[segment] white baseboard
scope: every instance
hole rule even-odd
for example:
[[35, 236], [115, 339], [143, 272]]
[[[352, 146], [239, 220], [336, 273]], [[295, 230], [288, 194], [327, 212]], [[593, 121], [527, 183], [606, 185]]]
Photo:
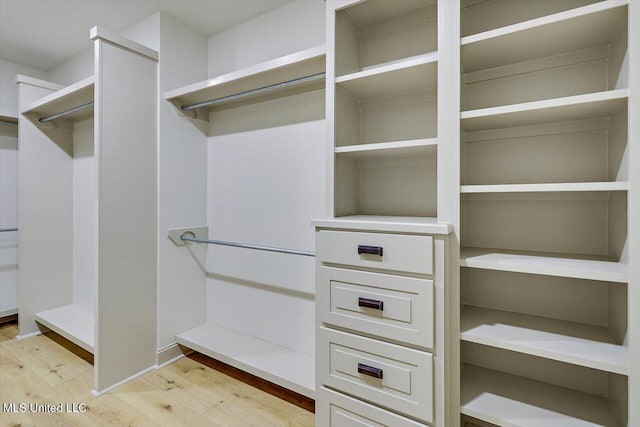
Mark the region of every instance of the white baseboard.
[[95, 389], [91, 391], [92, 395], [96, 397], [100, 396], [113, 390], [118, 387], [135, 379], [155, 369], [155, 366], [151, 366], [119, 382], [100, 391], [95, 390]]
[[18, 313], [18, 309], [16, 308], [11, 308], [13, 309], [8, 309], [0, 311], [0, 318], [16, 315]]
[[29, 334], [23, 335], [18, 335], [17, 334], [16, 339], [20, 340], [28, 338], [39, 335], [43, 334], [42, 333], [41, 331], [37, 331]]
[[171, 363], [185, 356], [180, 346], [176, 342], [169, 345], [157, 350], [156, 353], [156, 370]]

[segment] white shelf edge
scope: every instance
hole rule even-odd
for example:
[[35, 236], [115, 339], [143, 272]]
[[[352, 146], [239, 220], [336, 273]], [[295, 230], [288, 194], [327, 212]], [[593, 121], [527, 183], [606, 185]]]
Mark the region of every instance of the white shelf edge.
[[262, 73], [271, 71], [297, 63], [322, 57], [326, 54], [326, 50], [325, 45], [318, 46], [284, 56], [239, 70], [231, 72], [173, 90], [165, 92], [165, 99], [169, 100], [210, 88], [253, 76], [258, 75]]
[[615, 418], [608, 402], [605, 398], [551, 384], [472, 365], [466, 364], [461, 375], [461, 413], [499, 426], [520, 427], [594, 427], [598, 426], [621, 427]]
[[96, 26], [90, 29], [89, 38], [93, 41], [101, 39], [113, 44], [120, 46], [126, 49], [147, 57], [156, 61], [158, 61], [159, 55], [157, 51], [129, 39], [118, 34], [112, 32], [100, 26]]
[[554, 276], [621, 283], [628, 283], [628, 264], [611, 261], [605, 261], [563, 257], [556, 254], [550, 254], [521, 251], [507, 251], [479, 248], [467, 248], [461, 249], [460, 264], [463, 267], [522, 273]]
[[588, 192], [592, 191], [596, 192], [605, 191], [626, 191], [630, 188], [628, 182], [619, 181], [617, 182], [590, 182], [568, 183], [553, 183], [531, 184], [516, 184], [494, 185], [464, 185], [460, 187], [460, 192], [465, 194], [482, 193], [511, 193], [534, 192]]
[[558, 98], [494, 107], [464, 111], [461, 114], [461, 120], [481, 118], [506, 114], [541, 110], [558, 107], [571, 106], [611, 100], [616, 100], [628, 98], [629, 94], [629, 89], [619, 89]]
[[335, 147], [335, 154], [346, 153], [353, 153], [375, 151], [382, 151], [409, 148], [415, 148], [437, 146], [438, 142], [438, 138], [431, 138], [427, 139], [421, 139], [389, 142], [365, 144], [361, 144]]
[[63, 88], [51, 94], [41, 98], [24, 109], [20, 112], [23, 114], [31, 112], [41, 108], [52, 102], [54, 102], [67, 97], [73, 96], [74, 93], [82, 90], [95, 84], [95, 76], [91, 76], [69, 86]]
[[[310, 398], [315, 398], [315, 360], [313, 356], [297, 352], [275, 344], [210, 323], [206, 323], [176, 335], [176, 341], [182, 345], [237, 368]], [[296, 371], [293, 361], [298, 364], [298, 371], [303, 370], [302, 375]], [[255, 361], [262, 356], [266, 356], [264, 360]]]
[[[598, 338], [612, 339], [602, 327], [561, 320], [547, 318], [526, 314], [515, 313], [466, 305], [463, 309], [461, 317], [461, 340], [549, 359], [622, 375], [628, 375], [628, 352], [624, 346], [598, 340]], [[569, 335], [564, 335], [561, 331], [570, 331], [578, 335], [589, 336], [590, 338], [579, 338]], [[537, 330], [522, 325], [533, 325], [546, 331]]]
[[411, 57], [377, 66], [368, 68], [361, 71], [340, 76], [335, 78], [335, 83], [338, 84], [392, 72], [426, 64], [433, 63], [438, 61], [438, 52], [436, 51]]
[[47, 81], [20, 74], [15, 76], [15, 84], [21, 83], [56, 91], [60, 90], [64, 88], [64, 86]]
[[95, 332], [94, 328], [95, 320], [95, 316], [93, 312], [75, 305], [68, 305], [34, 314], [35, 320], [44, 326], [60, 335], [89, 352], [94, 354], [95, 340]]
[[629, 0], [607, 0], [601, 2], [546, 16], [510, 25], [496, 29], [464, 37], [461, 40], [461, 46], [465, 46], [531, 29], [567, 20], [624, 6], [628, 4]]
[[389, 216], [365, 215], [352, 215], [347, 216], [328, 218], [322, 218], [312, 219], [311, 224], [315, 227], [354, 230], [384, 231], [406, 233], [435, 234], [450, 234], [453, 230], [452, 224], [444, 222], [438, 222], [437, 218], [433, 217], [411, 217]]

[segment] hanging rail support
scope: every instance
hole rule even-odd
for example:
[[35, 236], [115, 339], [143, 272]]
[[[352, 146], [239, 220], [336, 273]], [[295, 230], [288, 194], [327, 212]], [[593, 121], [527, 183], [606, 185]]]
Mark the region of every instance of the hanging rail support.
[[0, 232], [13, 232], [18, 231], [20, 230], [16, 227], [17, 228], [0, 228]]
[[186, 105], [179, 107], [183, 111], [187, 111], [221, 104], [239, 100], [246, 98], [263, 94], [276, 90], [280, 90], [303, 85], [309, 83], [325, 79], [325, 72], [320, 73], [279, 83], [262, 87], [215, 99], [198, 103]]
[[94, 102], [92, 101], [85, 104], [66, 110], [62, 112], [40, 118], [37, 120], [41, 123], [46, 123], [56, 119], [61, 118], [74, 113], [94, 106]]

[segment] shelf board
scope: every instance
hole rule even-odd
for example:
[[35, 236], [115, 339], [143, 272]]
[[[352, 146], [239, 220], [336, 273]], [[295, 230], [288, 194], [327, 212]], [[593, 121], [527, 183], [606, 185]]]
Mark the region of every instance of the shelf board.
[[315, 360], [313, 356], [293, 351], [284, 347], [210, 323], [206, 323], [177, 335], [176, 339], [178, 343], [215, 359], [308, 397], [315, 398]]
[[623, 283], [628, 283], [628, 264], [600, 259], [588, 259], [573, 257], [569, 255], [519, 251], [508, 251], [496, 249], [474, 248], [462, 248], [460, 265], [464, 267], [554, 276]]
[[15, 117], [3, 115], [0, 115], [0, 125], [6, 125], [13, 126], [18, 124], [18, 119]]
[[313, 219], [312, 223], [315, 227], [340, 229], [363, 230], [431, 234], [450, 234], [453, 230], [451, 223], [439, 222], [437, 218], [433, 217], [386, 216], [370, 215], [351, 215], [341, 217]]
[[613, 40], [627, 18], [627, 8], [628, 0], [609, 0], [500, 28], [461, 38], [461, 62], [466, 73], [498, 67], [583, 49], [604, 45]]
[[55, 332], [89, 352], [94, 354], [95, 340], [95, 316], [93, 312], [84, 308], [74, 305], [65, 306], [35, 314], [35, 320], [47, 328]]
[[613, 413], [607, 399], [582, 392], [529, 379], [467, 364], [463, 367], [461, 377], [461, 413], [498, 426], [521, 427], [622, 427]]
[[[174, 90], [165, 93], [165, 98], [174, 104], [178, 108], [185, 106], [228, 97], [239, 94], [325, 72], [325, 46], [319, 46], [278, 58], [243, 69], [209, 79]], [[323, 88], [325, 80], [324, 78], [302, 85], [296, 85], [272, 90], [267, 93], [258, 94], [207, 109], [211, 110], [229, 108], [279, 97]]]
[[370, 99], [417, 91], [423, 91], [435, 87], [437, 83], [437, 52], [432, 52], [368, 68], [358, 72], [341, 76], [336, 78], [336, 85], [359, 99]]
[[353, 145], [336, 147], [334, 152], [342, 156], [359, 158], [382, 157], [398, 157], [428, 155], [433, 154], [437, 152], [438, 138], [431, 138], [429, 139], [423, 139], [399, 141], [379, 143]]
[[581, 182], [579, 183], [552, 183], [530, 184], [516, 184], [494, 185], [465, 185], [461, 186], [461, 193], [516, 193], [539, 192], [581, 192], [604, 191], [627, 191], [629, 188], [628, 182]]
[[627, 349], [622, 345], [617, 344], [608, 330], [604, 327], [517, 313], [470, 306], [463, 306], [461, 318], [461, 340], [531, 355], [623, 375], [628, 375]]
[[[59, 113], [88, 103], [94, 101], [94, 88], [95, 78], [93, 76], [59, 90], [40, 99], [23, 110], [21, 113], [31, 119], [34, 123], [39, 124], [37, 119]], [[65, 116], [64, 120], [78, 121], [88, 119], [93, 117], [93, 108], [88, 108], [81, 111]]]
[[464, 131], [472, 131], [512, 127], [551, 122], [558, 122], [608, 116], [626, 108], [629, 89], [613, 90], [586, 94], [546, 100], [466, 111], [461, 113], [461, 123]]

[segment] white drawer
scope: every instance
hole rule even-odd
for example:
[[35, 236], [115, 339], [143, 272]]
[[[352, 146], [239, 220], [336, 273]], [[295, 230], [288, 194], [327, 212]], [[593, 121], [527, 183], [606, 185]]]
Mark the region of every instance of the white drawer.
[[[423, 274], [433, 274], [433, 242], [431, 236], [356, 232], [321, 230], [316, 235], [317, 256], [321, 262], [356, 266], [370, 268], [409, 272]], [[382, 254], [363, 253], [368, 251], [373, 252], [379, 252]]]
[[396, 341], [405, 342], [430, 349], [433, 348], [434, 322], [434, 288], [432, 280], [405, 277], [376, 273], [329, 267], [319, 267], [317, 273], [317, 281], [316, 298], [319, 321]]
[[317, 374], [318, 384], [323, 384], [381, 406], [400, 412], [427, 422], [433, 422], [433, 367], [432, 354], [343, 332], [321, 327], [318, 331], [318, 341]]
[[409, 419], [334, 391], [321, 387], [318, 391], [316, 402], [316, 417], [318, 426], [327, 427], [426, 427], [426, 425]]

